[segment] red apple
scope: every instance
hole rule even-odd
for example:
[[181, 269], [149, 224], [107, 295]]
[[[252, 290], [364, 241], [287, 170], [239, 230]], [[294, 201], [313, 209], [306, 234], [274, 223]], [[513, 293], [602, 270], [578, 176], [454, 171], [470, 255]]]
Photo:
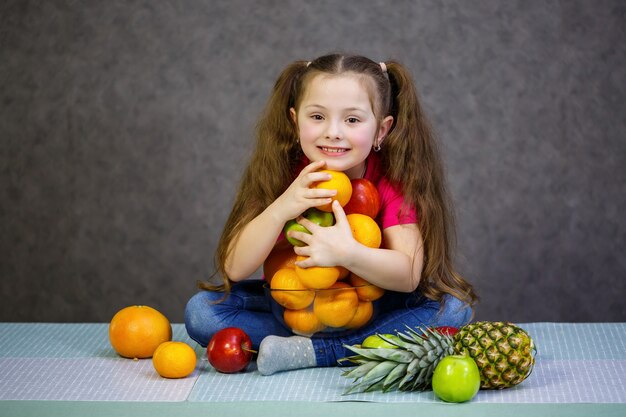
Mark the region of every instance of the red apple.
[[445, 335], [452, 337], [457, 333], [458, 333], [458, 328], [450, 326], [440, 326], [433, 329], [437, 332], [440, 334]]
[[358, 213], [366, 215], [375, 219], [380, 209], [380, 199], [378, 191], [375, 185], [370, 181], [364, 178], [351, 179], [352, 189], [352, 194], [351, 198], [344, 208], [346, 214]]
[[253, 352], [251, 339], [241, 328], [229, 327], [221, 330], [214, 334], [207, 347], [207, 356], [210, 363], [217, 371], [224, 373], [233, 373], [241, 371], [248, 365], [252, 358]]

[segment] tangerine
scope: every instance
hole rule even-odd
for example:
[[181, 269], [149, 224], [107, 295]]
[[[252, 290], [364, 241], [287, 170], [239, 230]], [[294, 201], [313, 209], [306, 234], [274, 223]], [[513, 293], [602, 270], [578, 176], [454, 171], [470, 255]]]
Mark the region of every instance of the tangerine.
[[350, 271], [346, 268], [341, 266], [337, 266], [335, 267], [339, 269], [339, 272], [340, 274], [338, 280], [342, 280], [349, 276], [350, 275]]
[[346, 283], [342, 282], [337, 282], [328, 289], [319, 290], [313, 304], [313, 311], [322, 324], [332, 327], [343, 327], [352, 320], [356, 312], [359, 302], [358, 297], [355, 290]]
[[[336, 190], [337, 194], [331, 199], [339, 201], [339, 202], [342, 207], [348, 203], [352, 194], [352, 185], [348, 176], [344, 173], [340, 171], [326, 170], [320, 170], [319, 172], [329, 173], [332, 177], [330, 180], [313, 183], [311, 188], [316, 188]], [[328, 212], [332, 212], [332, 200], [331, 203], [320, 206], [317, 209]]]
[[263, 273], [265, 280], [269, 283], [276, 272], [280, 269], [288, 268], [289, 269], [294, 269], [297, 255], [295, 253], [292, 245], [278, 245], [270, 252], [263, 265]]
[[318, 318], [310, 308], [306, 308], [298, 310], [286, 309], [285, 308], [283, 316], [285, 323], [294, 333], [306, 336], [309, 336], [317, 332], [324, 330], [326, 326], [320, 322]]
[[344, 326], [351, 329], [357, 329], [363, 326], [369, 322], [373, 315], [373, 303], [370, 301], [359, 301], [356, 311], [353, 318]]
[[270, 283], [271, 293], [274, 300], [283, 307], [296, 310], [308, 307], [313, 301], [315, 297], [315, 292], [306, 288], [300, 280], [294, 269], [284, 268], [277, 271], [272, 278]]
[[350, 284], [354, 287], [360, 300], [363, 301], [374, 301], [380, 298], [384, 294], [385, 290], [381, 288], [370, 283], [356, 274], [352, 273], [349, 279]]
[[152, 357], [154, 352], [161, 343], [171, 340], [172, 334], [171, 326], [169, 321], [162, 313], [151, 307], [138, 305], [126, 307], [117, 312], [112, 319], [109, 326], [109, 336], [110, 342], [114, 350], [121, 356], [128, 358], [147, 358]]
[[[323, 289], [331, 287], [342, 275], [347, 274], [347, 269], [340, 267], [323, 267], [317, 266], [305, 268], [302, 268], [296, 265], [295, 272], [304, 286], [313, 289]], [[298, 256], [296, 261], [301, 261], [308, 258], [304, 256]]]
[[354, 213], [346, 216], [351, 228], [353, 237], [360, 243], [371, 248], [379, 248], [382, 242], [382, 233], [376, 221], [370, 217], [359, 213]]
[[192, 347], [183, 342], [171, 341], [160, 344], [155, 351], [152, 359], [154, 368], [161, 377], [168, 378], [183, 378], [191, 374], [195, 368], [197, 360], [196, 354]]

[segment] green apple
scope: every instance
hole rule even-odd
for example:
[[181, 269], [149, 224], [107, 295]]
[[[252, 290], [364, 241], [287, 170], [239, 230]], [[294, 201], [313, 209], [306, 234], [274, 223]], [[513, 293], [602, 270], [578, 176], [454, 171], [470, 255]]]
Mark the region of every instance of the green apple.
[[457, 403], [471, 400], [476, 394], [480, 387], [480, 374], [477, 366], [474, 360], [468, 355], [450, 355], [443, 358], [437, 365], [434, 371], [432, 379], [432, 388], [436, 395], [443, 401]]
[[[312, 222], [323, 227], [333, 226], [334, 222], [334, 216], [332, 213], [324, 212], [315, 208], [310, 208], [303, 213], [303, 216]], [[300, 224], [293, 218], [286, 223], [283, 230], [288, 241], [294, 246], [305, 246], [305, 243], [297, 239], [287, 236], [287, 233], [292, 230], [311, 234], [310, 231]]]
[[316, 208], [310, 208], [304, 212], [303, 216], [309, 220], [323, 227], [333, 226], [335, 220], [333, 213], [329, 212], [325, 212]]
[[[397, 346], [390, 343], [382, 339], [378, 334], [368, 336], [362, 343], [361, 346], [364, 348], [397, 348]], [[383, 334], [382, 336], [393, 341], [400, 340], [398, 336], [390, 334]]]
[[306, 244], [299, 240], [288, 236], [287, 233], [292, 230], [311, 234], [310, 233], [309, 230], [299, 223], [294, 219], [288, 221], [285, 225], [283, 230], [288, 241], [294, 246], [305, 246]]

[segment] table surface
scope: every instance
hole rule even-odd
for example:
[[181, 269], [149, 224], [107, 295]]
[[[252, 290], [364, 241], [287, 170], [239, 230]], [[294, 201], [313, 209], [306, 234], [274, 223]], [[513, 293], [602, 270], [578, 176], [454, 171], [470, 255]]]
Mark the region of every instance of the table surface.
[[218, 415], [236, 409], [237, 415], [341, 415], [357, 413], [362, 417], [393, 413], [401, 415], [418, 407], [432, 415], [626, 415], [626, 323], [519, 323], [533, 337], [538, 349], [536, 366], [529, 378], [517, 387], [505, 390], [481, 390], [469, 404], [446, 404], [438, 400], [431, 391], [412, 393], [396, 392], [341, 395], [352, 382], [341, 376], [342, 370], [337, 368], [312, 368], [264, 376], [259, 374], [253, 362], [246, 373], [227, 375], [216, 372], [205, 359], [204, 349], [189, 339], [182, 324], [173, 324], [173, 339], [187, 342], [196, 349], [199, 358], [195, 372], [187, 378], [175, 380], [161, 378], [155, 373], [150, 360], [130, 360], [119, 357], [108, 343], [108, 323], [0, 323], [0, 415], [85, 415], [116, 415], [122, 413], [137, 415], [206, 415], [207, 405]]

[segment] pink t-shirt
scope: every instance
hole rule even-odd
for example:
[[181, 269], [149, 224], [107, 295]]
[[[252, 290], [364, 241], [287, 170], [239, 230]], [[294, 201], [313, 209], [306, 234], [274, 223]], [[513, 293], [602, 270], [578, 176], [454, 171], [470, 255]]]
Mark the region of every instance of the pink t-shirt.
[[382, 230], [395, 225], [416, 223], [418, 219], [417, 213], [413, 205], [405, 203], [400, 186], [392, 183], [383, 175], [380, 159], [376, 153], [371, 153], [367, 159], [367, 166], [364, 178], [370, 180], [377, 188], [381, 203], [381, 208], [376, 220]]

